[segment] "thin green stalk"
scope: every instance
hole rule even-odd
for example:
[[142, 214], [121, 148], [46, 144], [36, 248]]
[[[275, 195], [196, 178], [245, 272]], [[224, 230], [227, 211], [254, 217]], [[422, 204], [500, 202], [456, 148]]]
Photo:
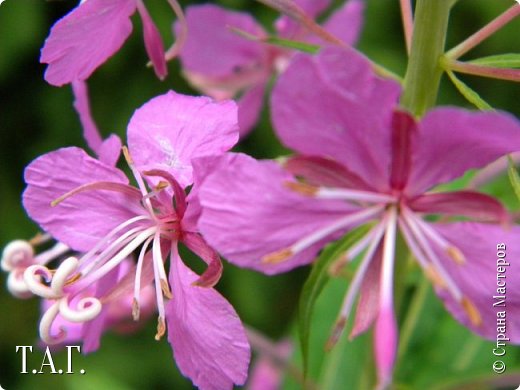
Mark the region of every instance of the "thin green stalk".
[[418, 288], [413, 297], [404, 322], [401, 329], [399, 340], [398, 361], [400, 361], [402, 357], [406, 352], [414, 331], [418, 322], [421, 312], [429, 292], [429, 282], [423, 275]]
[[439, 64], [439, 59], [443, 54], [450, 10], [454, 0], [418, 0], [416, 4], [414, 22], [414, 31], [409, 62], [405, 78], [404, 89], [401, 101], [402, 106], [418, 117], [422, 116], [425, 112], [435, 104], [442, 74], [442, 69]]

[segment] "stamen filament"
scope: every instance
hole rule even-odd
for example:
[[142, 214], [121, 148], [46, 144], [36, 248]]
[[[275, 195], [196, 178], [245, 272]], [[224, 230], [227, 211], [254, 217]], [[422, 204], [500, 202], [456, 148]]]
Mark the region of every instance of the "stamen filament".
[[302, 251], [329, 235], [342, 228], [365, 221], [370, 218], [375, 216], [383, 210], [384, 206], [375, 206], [361, 211], [350, 214], [323, 228], [318, 230], [299, 240], [290, 247], [267, 255], [262, 258], [262, 263], [277, 263], [283, 261], [296, 254]]
[[66, 296], [59, 300], [59, 312], [66, 320], [77, 323], [82, 323], [93, 319], [98, 316], [102, 309], [102, 304], [97, 298], [93, 297], [87, 297], [80, 299], [77, 303], [77, 310], [72, 309], [69, 305], [69, 301], [67, 296]]
[[39, 327], [39, 332], [41, 340], [47, 344], [51, 345], [55, 344], [59, 344], [65, 340], [67, 334], [64, 328], [60, 326], [58, 335], [52, 335], [51, 332], [52, 324], [56, 318], [59, 312], [59, 301], [55, 301], [52, 305], [43, 315]]
[[455, 246], [450, 243], [439, 234], [420, 218], [415, 218], [416, 223], [420, 226], [424, 233], [435, 243], [449, 256], [453, 259], [456, 263], [461, 265], [465, 263], [465, 257], [463, 253]]
[[364, 238], [369, 237], [371, 241], [367, 250], [351, 282], [342, 304], [341, 310], [336, 321], [333, 331], [326, 343], [325, 349], [328, 351], [337, 343], [344, 329], [356, 297], [358, 293], [367, 270], [381, 240], [384, 230], [385, 222], [384, 220], [374, 228], [371, 233], [367, 234]]
[[140, 312], [140, 308], [139, 304], [140, 300], [141, 280], [141, 277], [144, 259], [146, 251], [150, 243], [153, 239], [153, 237], [149, 237], [145, 242], [142, 247], [139, 254], [136, 269], [134, 287], [134, 295], [132, 307], [132, 315], [135, 322], [139, 319]]

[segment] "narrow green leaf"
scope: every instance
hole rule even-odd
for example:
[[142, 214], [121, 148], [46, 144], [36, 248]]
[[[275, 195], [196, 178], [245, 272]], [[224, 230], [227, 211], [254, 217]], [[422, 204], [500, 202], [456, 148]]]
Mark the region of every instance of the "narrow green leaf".
[[508, 155], [509, 164], [508, 171], [508, 175], [513, 188], [516, 195], [519, 201], [520, 201], [520, 176], [518, 172], [515, 167], [515, 165], [513, 159], [509, 156]]
[[327, 246], [318, 257], [314, 264], [309, 276], [304, 285], [300, 296], [299, 305], [299, 316], [298, 320], [299, 332], [303, 361], [303, 367], [304, 375], [307, 375], [309, 350], [309, 342], [311, 322], [314, 308], [317, 299], [330, 278], [328, 271], [329, 266], [333, 261], [341, 256], [345, 251], [362, 237], [369, 229], [370, 225], [364, 225], [354, 230], [336, 242]]
[[296, 50], [312, 54], [316, 53], [320, 50], [320, 46], [298, 41], [284, 39], [274, 36], [269, 36], [265, 37], [257, 36], [248, 32], [233, 26], [229, 26], [228, 29], [232, 32], [246, 39], [257, 42], [261, 42], [277, 46]]
[[459, 92], [471, 103], [481, 110], [494, 110], [493, 107], [480, 97], [479, 94], [455, 76], [453, 72], [447, 69], [446, 68], [446, 72], [453, 83]]
[[494, 67], [505, 68], [520, 68], [520, 53], [508, 53], [506, 54], [494, 55], [480, 58], [469, 61], [468, 62], [479, 65]]
[[320, 49], [320, 46], [297, 41], [279, 38], [275, 36], [270, 36], [262, 39], [263, 42], [277, 46], [282, 47], [288, 48], [308, 53], [313, 54], [317, 53]]

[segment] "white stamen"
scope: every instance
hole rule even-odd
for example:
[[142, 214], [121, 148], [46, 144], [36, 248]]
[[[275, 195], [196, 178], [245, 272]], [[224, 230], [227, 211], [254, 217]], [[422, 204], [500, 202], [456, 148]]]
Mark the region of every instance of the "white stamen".
[[[130, 242], [138, 236], [139, 232], [143, 230], [143, 227], [136, 227], [129, 230], [120, 236], [114, 241], [111, 243], [99, 253], [96, 255], [95, 260], [90, 263], [81, 271], [83, 275], [87, 275], [105, 261], [113, 256]], [[86, 264], [82, 257], [79, 263]]]
[[28, 265], [33, 263], [34, 254], [33, 247], [27, 241], [23, 240], [14, 240], [7, 245], [4, 249], [2, 255], [1, 263], [0, 264], [3, 271], [9, 272], [23, 264]]
[[9, 273], [7, 280], [7, 287], [9, 292], [14, 296], [21, 299], [26, 299], [32, 297], [33, 293], [29, 289], [24, 279], [24, 269], [15, 269]]
[[86, 297], [79, 300], [76, 305], [77, 307], [76, 309], [72, 309], [69, 305], [68, 297], [64, 297], [59, 300], [59, 312], [66, 320], [77, 323], [80, 323], [92, 320], [101, 312], [102, 308], [102, 304], [97, 298], [93, 297]]
[[153, 227], [148, 228], [142, 232], [138, 235], [125, 247], [112, 258], [104, 264], [99, 268], [92, 272], [85, 278], [78, 282], [77, 286], [81, 285], [82, 289], [98, 280], [104, 276], [117, 266], [121, 262], [149, 237], [154, 234], [157, 228], [156, 226], [151, 226]]
[[381, 294], [380, 307], [393, 308], [393, 276], [395, 257], [396, 231], [397, 217], [397, 212], [394, 206], [388, 210], [387, 217], [388, 218], [386, 226], [384, 241], [382, 261], [381, 280], [381, 288], [380, 292]]
[[359, 212], [353, 213], [345, 217], [341, 218], [335, 222], [322, 228], [298, 241], [290, 247], [294, 255], [295, 254], [300, 252], [322, 239], [340, 229], [365, 220], [375, 216], [383, 209], [383, 206], [376, 206], [371, 208], [365, 209]]
[[406, 208], [402, 208], [403, 221], [407, 224], [416, 240], [426, 255], [433, 264], [435, 268], [445, 283], [448, 290], [452, 295], [456, 301], [460, 302], [463, 297], [462, 293], [446, 271], [435, 253], [429, 244], [419, 225], [415, 222], [415, 218], [412, 212]]
[[[158, 311], [159, 315], [159, 318], [165, 318], [165, 311], [163, 294], [161, 286], [161, 281], [160, 268], [157, 263], [160, 261], [162, 265], [162, 257], [160, 254], [160, 236], [156, 235], [154, 238], [153, 245], [153, 256], [155, 285], [157, 306]], [[159, 259], [156, 259], [157, 252], [159, 252]]]
[[326, 199], [333, 199], [346, 200], [366, 202], [373, 203], [392, 203], [396, 201], [396, 197], [389, 195], [367, 191], [345, 189], [341, 188], [334, 188], [320, 187], [318, 191], [315, 196], [319, 198]]
[[419, 225], [423, 232], [449, 256], [459, 264], [464, 263], [464, 256], [460, 250], [456, 246], [451, 244], [433, 229], [425, 222], [419, 218], [414, 218], [415, 222]]
[[77, 258], [73, 257], [69, 257], [61, 263], [52, 277], [51, 286], [52, 291], [57, 295], [55, 296], [61, 296], [65, 295], [63, 289], [66, 283], [68, 278], [77, 270], [79, 262]]
[[51, 335], [51, 330], [52, 324], [57, 316], [59, 312], [59, 301], [56, 301], [44, 314], [40, 322], [39, 329], [40, 338], [47, 344], [51, 345], [54, 344], [58, 344], [62, 342], [66, 339], [66, 330], [61, 326], [58, 335]]
[[117, 226], [111, 231], [101, 240], [95, 244], [93, 248], [83, 255], [80, 261], [81, 264], [85, 263], [87, 259], [88, 259], [94, 255], [103, 247], [114, 238], [114, 236], [120, 232], [123, 229], [136, 222], [144, 220], [150, 220], [149, 216], [145, 215], [141, 215], [132, 218]]
[[383, 219], [383, 222], [379, 224], [367, 235], [372, 239], [366, 252], [351, 282], [342, 304], [340, 312], [337, 319], [332, 333], [327, 342], [326, 349], [329, 350], [337, 343], [342, 334], [351, 311], [356, 297], [359, 291], [365, 275], [380, 242], [384, 231], [385, 222]]
[[70, 251], [70, 248], [66, 245], [60, 242], [58, 242], [49, 249], [39, 254], [35, 258], [35, 262], [41, 265], [44, 265]]
[[141, 280], [142, 269], [145, 255], [147, 249], [154, 237], [149, 237], [145, 242], [142, 247], [140, 251], [137, 263], [135, 276], [134, 289], [134, 301], [135, 303], [133, 309], [133, 318], [136, 322], [139, 318], [140, 309], [139, 302], [140, 302]]
[[47, 286], [42, 283], [42, 276], [46, 281], [50, 281], [52, 278], [52, 273], [47, 267], [38, 265], [32, 265], [27, 268], [24, 273], [24, 280], [29, 290], [34, 294], [43, 298], [50, 299], [56, 299], [61, 297], [62, 295], [55, 293], [51, 288]]

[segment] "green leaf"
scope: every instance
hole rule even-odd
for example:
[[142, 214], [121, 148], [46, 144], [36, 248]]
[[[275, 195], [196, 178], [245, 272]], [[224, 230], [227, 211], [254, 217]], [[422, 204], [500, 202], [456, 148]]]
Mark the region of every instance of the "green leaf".
[[246, 39], [257, 42], [260, 42], [277, 46], [291, 49], [313, 54], [317, 53], [320, 49], [320, 46], [298, 41], [284, 39], [274, 36], [257, 36], [241, 29], [233, 26], [229, 26], [228, 29], [232, 32]]
[[304, 285], [300, 296], [299, 305], [299, 316], [298, 320], [299, 332], [303, 361], [303, 367], [304, 375], [307, 375], [309, 350], [309, 342], [311, 322], [315, 304], [317, 299], [330, 278], [328, 271], [329, 265], [338, 258], [367, 232], [370, 226], [364, 225], [354, 230], [336, 242], [327, 246], [322, 252], [314, 264], [309, 276]]
[[504, 68], [520, 68], [520, 53], [508, 53], [506, 54], [494, 55], [480, 58], [469, 61], [469, 63], [486, 66]]
[[275, 36], [270, 36], [262, 39], [262, 43], [263, 42], [277, 46], [282, 47], [293, 49], [304, 52], [312, 54], [316, 53], [320, 50], [320, 46], [302, 42], [298, 41], [291, 40], [279, 38]]
[[447, 69], [446, 70], [447, 74], [459, 92], [471, 103], [481, 110], [494, 110], [493, 107], [480, 97], [479, 94], [455, 76], [453, 72]]
[[508, 171], [508, 175], [513, 188], [516, 195], [519, 201], [520, 201], [520, 176], [518, 172], [515, 167], [515, 165], [513, 159], [509, 156], [508, 155], [509, 164]]

